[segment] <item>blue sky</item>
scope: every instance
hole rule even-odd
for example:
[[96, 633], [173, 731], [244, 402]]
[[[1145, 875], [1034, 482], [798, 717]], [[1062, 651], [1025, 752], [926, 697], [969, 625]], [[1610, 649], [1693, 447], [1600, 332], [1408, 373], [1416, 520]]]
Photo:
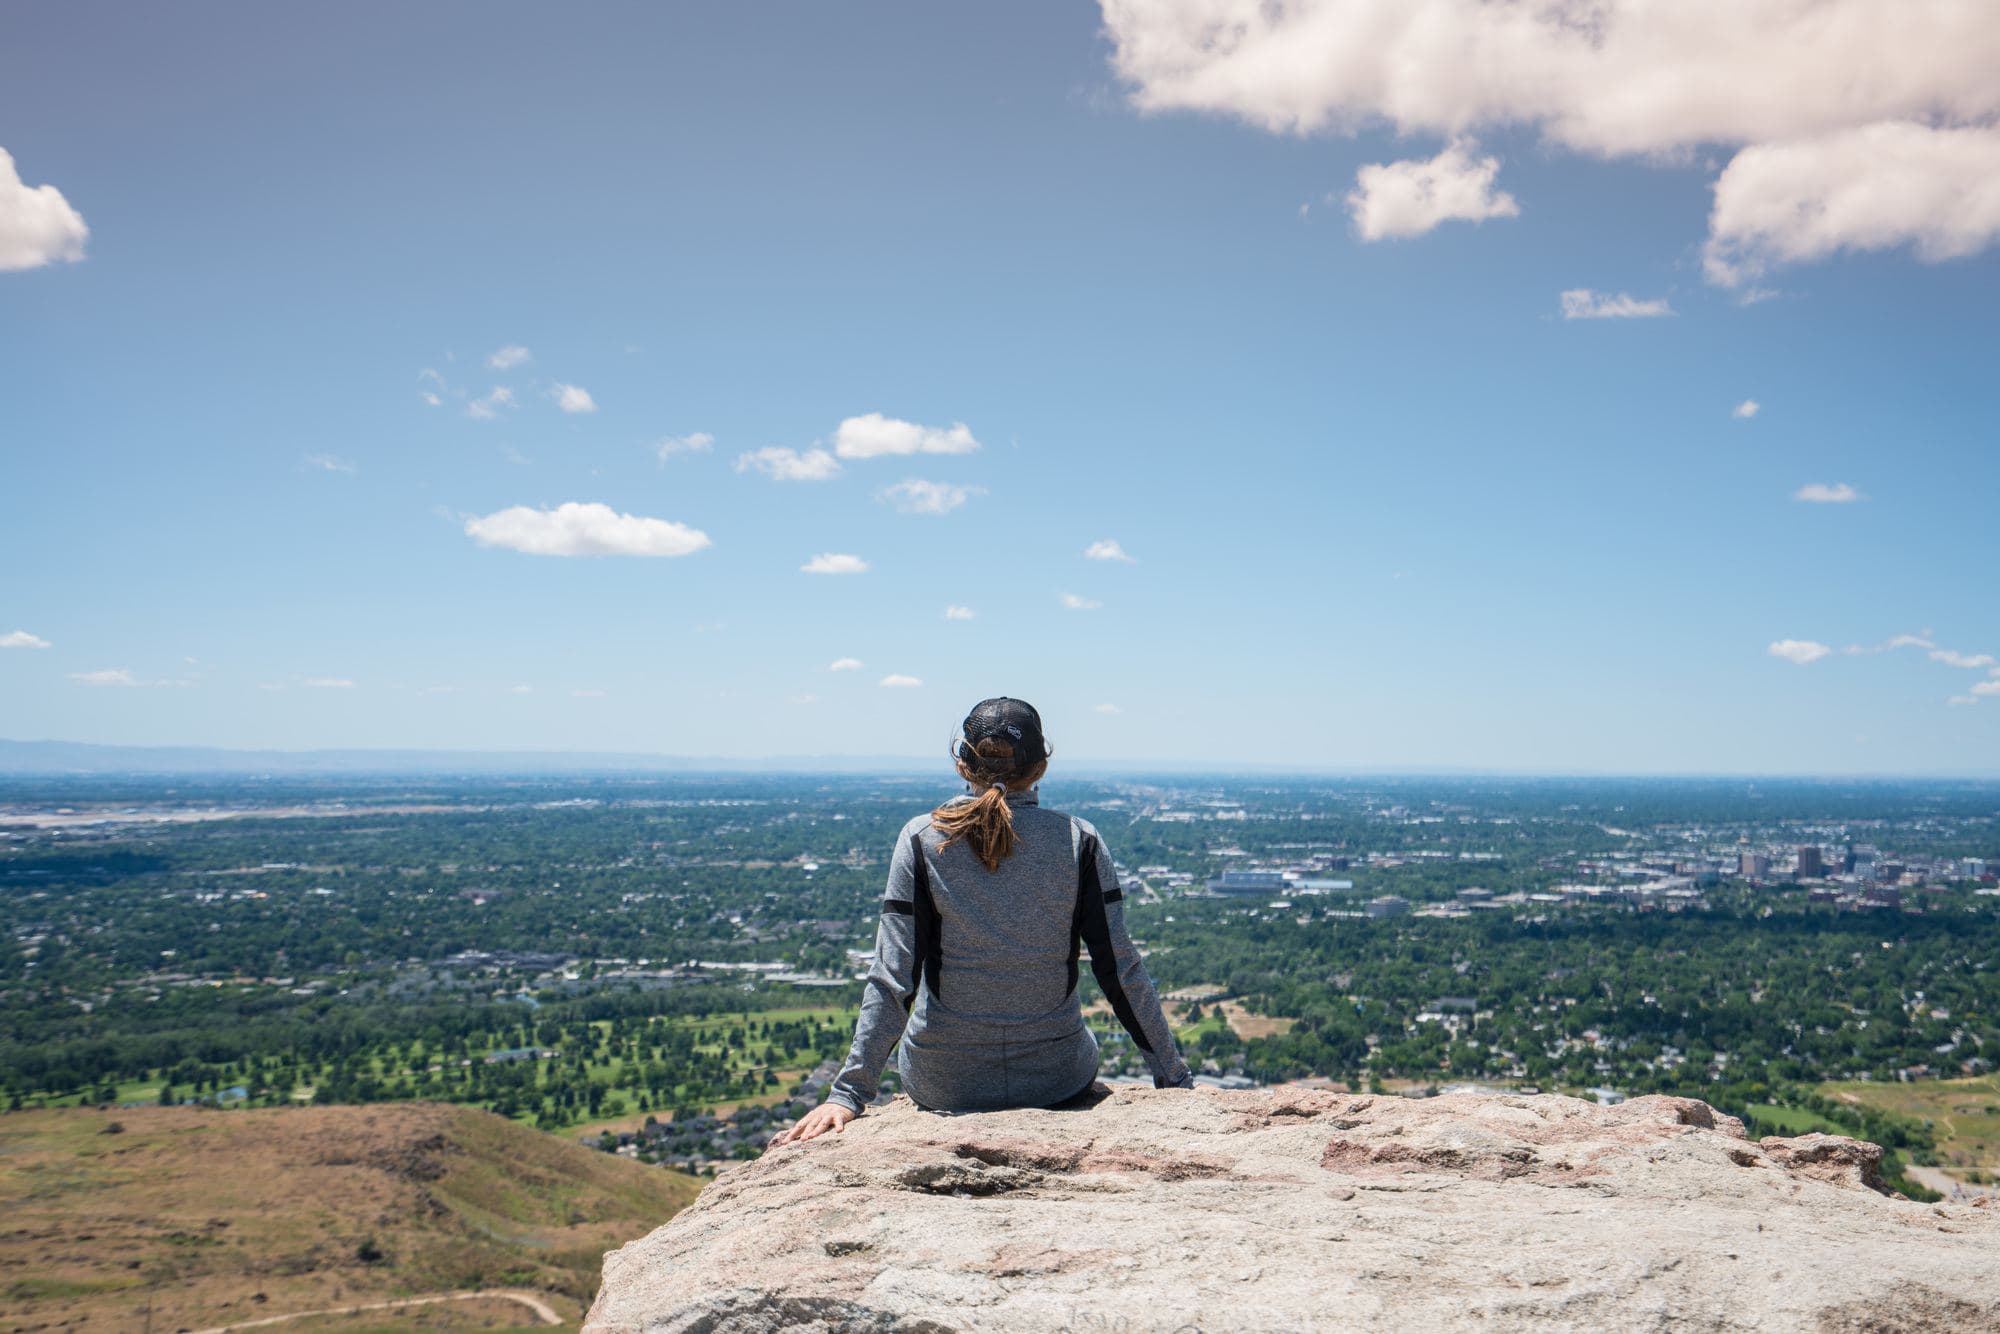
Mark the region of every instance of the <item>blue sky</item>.
[[[388, 7], [10, 5], [0, 26], [0, 463], [0, 736], [144, 744], [612, 749], [693, 755], [930, 754], [975, 699], [1005, 692], [1037, 702], [1065, 760], [1635, 772], [2000, 772], [2000, 617], [1989, 550], [2000, 493], [1992, 372], [2000, 262], [1979, 200], [1995, 110], [1928, 53], [1903, 103], [1692, 125], [1671, 97], [1636, 136], [1579, 73], [1571, 106], [1349, 106], [1361, 76], [1296, 88], [1239, 66], [1256, 51], [1187, 50], [1119, 4]], [[1826, 192], [1829, 233], [1783, 233], [1784, 188]], [[1870, 193], [1883, 154], [1938, 168], [1916, 187]], [[1282, 51], [1348, 40], [1332, 28], [1275, 33]], [[1694, 75], [1732, 53], [1657, 48]], [[860, 557], [863, 573], [805, 573], [817, 555]], [[578, 545], [687, 554], [530, 555]]]

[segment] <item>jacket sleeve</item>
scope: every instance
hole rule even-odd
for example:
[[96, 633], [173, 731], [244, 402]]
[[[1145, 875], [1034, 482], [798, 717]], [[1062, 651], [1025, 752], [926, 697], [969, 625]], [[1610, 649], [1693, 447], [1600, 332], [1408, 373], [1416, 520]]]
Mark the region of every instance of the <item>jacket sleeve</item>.
[[859, 1115], [877, 1097], [880, 1073], [894, 1044], [901, 1037], [916, 990], [914, 849], [910, 837], [900, 837], [891, 861], [887, 887], [881, 903], [874, 961], [866, 981], [854, 1040], [842, 1069], [832, 1085], [827, 1099]]
[[1123, 919], [1123, 897], [1110, 856], [1093, 828], [1081, 822], [1077, 934], [1088, 948], [1094, 977], [1120, 1022], [1146, 1059], [1156, 1087], [1193, 1087], [1192, 1073], [1180, 1054], [1137, 949], [1130, 937]]

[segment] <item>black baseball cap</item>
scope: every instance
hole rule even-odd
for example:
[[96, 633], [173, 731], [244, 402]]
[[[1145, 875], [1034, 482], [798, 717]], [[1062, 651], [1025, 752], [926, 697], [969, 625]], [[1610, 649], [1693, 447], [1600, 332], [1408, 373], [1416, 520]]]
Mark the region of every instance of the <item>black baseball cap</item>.
[[1014, 762], [1009, 775], [1019, 777], [1053, 753], [1044, 736], [1039, 713], [1028, 702], [1008, 697], [997, 697], [982, 701], [969, 712], [949, 747], [952, 758], [973, 765], [978, 761], [974, 749], [980, 741], [997, 738], [1012, 747]]

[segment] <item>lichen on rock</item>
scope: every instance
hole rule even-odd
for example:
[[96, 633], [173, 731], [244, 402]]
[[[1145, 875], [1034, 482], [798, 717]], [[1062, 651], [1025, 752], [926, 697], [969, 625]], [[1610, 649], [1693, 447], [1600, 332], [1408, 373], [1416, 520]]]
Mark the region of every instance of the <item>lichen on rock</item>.
[[831, 1134], [728, 1170], [670, 1224], [610, 1254], [585, 1330], [614, 1332], [1103, 1330], [1112, 1333], [1380, 1328], [2000, 1329], [2000, 1212], [1911, 1202], [1882, 1191], [1876, 1146], [1824, 1134], [1748, 1141], [1741, 1123], [1691, 1099], [1645, 1097], [1608, 1108], [1557, 1096], [1457, 1094], [1425, 1100], [1296, 1089], [1232, 1091], [1118, 1089], [1089, 1109], [938, 1116], [900, 1099]]

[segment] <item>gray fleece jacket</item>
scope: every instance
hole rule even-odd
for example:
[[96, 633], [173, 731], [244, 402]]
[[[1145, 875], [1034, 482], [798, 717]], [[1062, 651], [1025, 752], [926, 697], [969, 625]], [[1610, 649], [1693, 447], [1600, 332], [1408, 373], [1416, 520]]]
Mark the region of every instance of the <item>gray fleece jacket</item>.
[[947, 847], [926, 813], [906, 824], [895, 846], [880, 914], [875, 960], [868, 976], [853, 1046], [828, 1098], [858, 1113], [876, 1098], [881, 1070], [899, 1037], [898, 1066], [905, 1092], [922, 1106], [948, 1111], [1048, 1105], [1086, 1090], [1098, 1071], [1098, 1045], [1082, 1018], [1077, 986], [1079, 945], [1088, 951], [1094, 976], [1120, 1022], [1145, 1058], [1158, 1088], [1193, 1084], [1123, 920], [1122, 894], [1108, 853], [1090, 822], [1039, 806], [1038, 795], [1032, 790], [1008, 794], [1018, 846], [996, 871], [987, 871], [964, 840]]

